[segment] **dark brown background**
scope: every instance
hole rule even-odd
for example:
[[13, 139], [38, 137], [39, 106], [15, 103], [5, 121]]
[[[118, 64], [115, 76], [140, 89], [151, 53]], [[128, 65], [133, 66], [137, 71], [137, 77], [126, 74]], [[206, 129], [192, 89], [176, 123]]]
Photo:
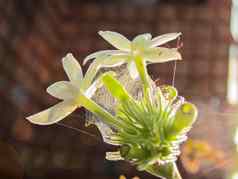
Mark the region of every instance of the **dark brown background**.
[[[184, 61], [177, 63], [176, 81], [175, 85], [181, 94], [192, 100], [201, 100], [206, 103], [212, 100], [224, 104], [227, 90], [228, 60], [228, 51], [231, 40], [229, 28], [230, 16], [230, 1], [214, 0], [189, 0], [173, 1], [165, 0], [135, 3], [139, 1], [107, 1], [103, 0], [97, 1], [69, 1], [65, 0], [59, 1], [18, 1], [10, 0], [6, 1], [0, 0], [0, 7], [0, 137], [1, 141], [0, 150], [0, 178], [10, 178], [10, 174], [14, 178], [45, 178], [89, 178], [116, 179], [121, 173], [130, 176], [138, 175], [142, 178], [155, 178], [142, 172], [138, 172], [125, 162], [109, 162], [104, 159], [105, 152], [111, 147], [86, 135], [55, 125], [47, 127], [40, 127], [31, 124], [23, 118], [58, 102], [45, 92], [46, 87], [53, 82], [66, 78], [61, 65], [61, 58], [68, 52], [72, 52], [82, 65], [83, 58], [88, 54], [95, 51], [111, 47], [96, 34], [100, 30], [108, 30], [117, 31], [131, 38], [140, 33], [149, 32], [154, 36], [164, 33], [179, 31], [183, 33], [183, 41], [184, 45], [181, 51]], [[148, 67], [154, 79], [159, 78], [160, 83], [171, 83], [174, 63], [167, 63]], [[83, 111], [77, 111], [78, 117], [72, 116], [65, 120], [66, 124], [83, 129]], [[222, 174], [217, 171], [200, 176], [196, 178], [222, 178]], [[183, 175], [189, 177], [180, 164]], [[99, 133], [93, 128], [89, 128], [92, 133]]]

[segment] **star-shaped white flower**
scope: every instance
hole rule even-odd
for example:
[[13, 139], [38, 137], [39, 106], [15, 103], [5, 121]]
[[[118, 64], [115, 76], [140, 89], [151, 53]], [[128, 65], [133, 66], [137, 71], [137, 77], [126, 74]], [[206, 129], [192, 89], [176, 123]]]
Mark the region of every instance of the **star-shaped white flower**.
[[69, 53], [62, 59], [63, 67], [70, 81], [60, 81], [53, 84], [47, 88], [47, 92], [51, 95], [63, 101], [43, 111], [26, 118], [32, 123], [40, 125], [48, 125], [56, 123], [64, 118], [74, 111], [76, 108], [81, 107], [80, 101], [78, 97], [80, 95], [84, 95], [90, 99], [96, 90], [100, 85], [99, 80], [95, 80], [91, 85], [94, 76], [86, 75], [83, 79], [83, 75], [81, 67], [77, 60], [73, 56], [73, 55]]
[[135, 58], [139, 56], [149, 64], [154, 63], [161, 63], [170, 61], [175, 60], [181, 60], [181, 56], [177, 49], [178, 48], [172, 48], [158, 47], [168, 42], [178, 38], [182, 33], [170, 33], [166, 34], [153, 38], [150, 33], [142, 34], [137, 36], [131, 41], [122, 35], [116, 32], [106, 31], [99, 31], [99, 35], [113, 46], [119, 50], [104, 50], [93, 53], [86, 57], [84, 61], [84, 64], [90, 60], [95, 59], [92, 65], [95, 66], [96, 71], [101, 67], [113, 67], [121, 65], [126, 63], [130, 74], [133, 79], [138, 78], [138, 71], [135, 62]]

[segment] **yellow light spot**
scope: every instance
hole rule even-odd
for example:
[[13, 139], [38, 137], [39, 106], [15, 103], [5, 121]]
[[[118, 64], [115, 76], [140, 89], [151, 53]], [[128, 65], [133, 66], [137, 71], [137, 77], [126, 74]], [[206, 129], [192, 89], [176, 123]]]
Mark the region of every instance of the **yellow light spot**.
[[120, 175], [119, 179], [126, 179], [126, 177], [124, 175]]

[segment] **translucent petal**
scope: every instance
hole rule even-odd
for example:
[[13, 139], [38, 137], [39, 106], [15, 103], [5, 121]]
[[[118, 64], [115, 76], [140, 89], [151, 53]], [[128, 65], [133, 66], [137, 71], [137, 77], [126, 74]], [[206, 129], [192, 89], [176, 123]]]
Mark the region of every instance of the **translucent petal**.
[[137, 70], [136, 65], [133, 60], [131, 63], [130, 61], [127, 65], [129, 73], [132, 79], [137, 79], [139, 76], [138, 70]]
[[105, 74], [107, 75], [103, 75], [102, 79], [103, 83], [107, 89], [112, 95], [114, 97], [118, 100], [123, 101], [130, 100], [131, 97], [126, 90], [122, 84], [116, 79], [111, 75]]
[[118, 49], [126, 51], [130, 51], [131, 45], [131, 43], [127, 38], [120, 34], [116, 32], [108, 31], [99, 31], [99, 35], [107, 41], [112, 45]]
[[146, 51], [144, 54], [144, 58], [151, 63], [162, 63], [171, 61], [176, 60], [180, 60], [182, 59], [181, 55], [176, 48], [170, 48], [172, 49], [161, 47], [157, 47], [159, 48], [154, 48]]
[[[98, 77], [87, 89], [84, 93], [85, 96], [89, 98], [91, 98], [94, 94], [98, 88], [100, 88], [103, 84], [101, 80], [102, 75]], [[110, 71], [109, 72], [105, 72], [104, 75], [107, 74], [115, 76], [116, 74], [114, 72]]]
[[50, 125], [58, 122], [74, 111], [77, 107], [77, 105], [72, 101], [63, 101], [43, 111], [33, 115], [26, 118], [28, 120], [32, 123], [40, 125]]
[[126, 55], [116, 55], [114, 56], [100, 56], [93, 61], [90, 65], [85, 75], [81, 88], [85, 89], [86, 90], [91, 84], [97, 73], [100, 69], [100, 68], [107, 67], [114, 67], [122, 65], [127, 59], [128, 61], [128, 56]]
[[[140, 79], [132, 80], [131, 76], [130, 76], [127, 68], [127, 64], [125, 64], [119, 67], [115, 67], [114, 69], [109, 69], [112, 70], [117, 73], [117, 78], [120, 82], [124, 84], [124, 86], [128, 92], [130, 94], [137, 99], [141, 94], [142, 92], [142, 88]], [[98, 89], [93, 97], [93, 100], [97, 103], [103, 105], [104, 108], [110, 111], [114, 111], [115, 109], [114, 110], [115, 104], [116, 106], [115, 99], [110, 94], [107, 89], [103, 86], [102, 87]], [[125, 81], [130, 81], [130, 83], [125, 83]], [[99, 73], [103, 72], [104, 71], [100, 71]]]
[[152, 39], [152, 42], [151, 47], [154, 47], [162, 45], [177, 38], [181, 35], [183, 34], [180, 32], [178, 33], [169, 33], [158, 36]]
[[76, 87], [74, 85], [67, 81], [60, 81], [58, 82], [57, 82], [51, 85], [47, 88], [47, 92], [51, 95], [59, 99], [61, 99], [65, 100], [74, 98], [77, 94], [77, 90], [78, 91]]
[[85, 58], [83, 63], [84, 65], [90, 60], [98, 57], [102, 55], [121, 55], [126, 54], [128, 53], [120, 50], [103, 50], [101, 51], [100, 51], [93, 53], [89, 55]]
[[[120, 145], [120, 144], [115, 141], [111, 140], [111, 136], [115, 134], [115, 133], [110, 126], [105, 123], [100, 119], [98, 119], [94, 117], [92, 118], [91, 116], [90, 120], [88, 117], [87, 121], [90, 124], [92, 124], [96, 125], [99, 130], [104, 142], [108, 144], [117, 146]], [[92, 115], [91, 113], [90, 115]]]
[[71, 53], [68, 54], [62, 59], [63, 67], [70, 81], [72, 81], [75, 85], [79, 86], [81, 81], [83, 78], [82, 70], [80, 65], [76, 59], [75, 59]]

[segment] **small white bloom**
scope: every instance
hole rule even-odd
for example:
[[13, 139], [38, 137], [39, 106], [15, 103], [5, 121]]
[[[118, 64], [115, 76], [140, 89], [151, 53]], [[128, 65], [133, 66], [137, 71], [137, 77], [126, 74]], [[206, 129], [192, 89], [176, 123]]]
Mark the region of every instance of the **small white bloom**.
[[113, 46], [119, 50], [105, 50], [96, 52], [91, 54], [84, 59], [84, 64], [90, 60], [95, 59], [92, 64], [95, 68], [92, 70], [97, 71], [101, 67], [114, 67], [126, 63], [128, 64], [128, 69], [130, 74], [133, 79], [137, 78], [139, 76], [134, 60], [136, 56], [142, 57], [148, 64], [155, 63], [161, 63], [170, 61], [175, 60], [181, 60], [181, 56], [179, 52], [178, 52], [176, 48], [172, 48], [158, 47], [158, 46], [162, 45], [179, 37], [182, 33], [170, 33], [159, 36], [152, 39], [151, 34], [147, 33], [138, 35], [131, 41], [122, 35], [116, 32], [106, 31], [99, 31], [99, 35]]
[[51, 85], [47, 88], [47, 92], [51, 95], [63, 101], [43, 111], [26, 118], [32, 123], [40, 125], [48, 125], [56, 123], [64, 118], [74, 111], [77, 107], [81, 107], [80, 102], [77, 95], [82, 94], [89, 98], [91, 98], [94, 93], [99, 85], [99, 80], [94, 81], [94, 83], [90, 84], [95, 76], [91, 76], [86, 74], [87, 77], [83, 78], [83, 75], [81, 67], [77, 60], [73, 56], [73, 55], [69, 53], [62, 59], [63, 67], [70, 81], [60, 81], [55, 83]]

